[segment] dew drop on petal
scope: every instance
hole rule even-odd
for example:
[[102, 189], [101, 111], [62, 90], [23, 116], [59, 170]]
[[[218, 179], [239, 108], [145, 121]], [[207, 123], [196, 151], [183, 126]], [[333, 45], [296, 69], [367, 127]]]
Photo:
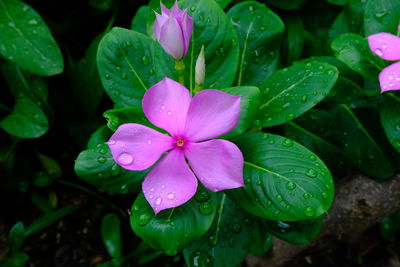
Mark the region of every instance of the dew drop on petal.
[[160, 109], [161, 107], [161, 110], [165, 110], [166, 108], [166, 106], [165, 105], [161, 105]]
[[172, 114], [171, 110], [170, 112], [169, 110], [167, 113], [168, 116], [171, 116]]
[[162, 201], [162, 198], [161, 197], [157, 197], [155, 201], [156, 206], [157, 205], [160, 205]]
[[376, 48], [374, 51], [376, 55], [378, 55], [380, 58], [383, 54], [383, 53], [381, 49], [380, 48]]
[[149, 139], [147, 142], [148, 145], [151, 145], [152, 144], [152, 140]]
[[161, 188], [164, 189], [165, 187], [164, 183], [163, 185], [162, 183]]
[[122, 153], [118, 156], [118, 162], [123, 165], [128, 165], [132, 163], [134, 159], [132, 155], [126, 152]]
[[114, 140], [110, 140], [106, 143], [109, 145], [113, 145], [116, 144], [116, 141]]
[[173, 193], [169, 193], [167, 196], [167, 198], [171, 200], [175, 198], [175, 194]]
[[154, 188], [152, 188], [151, 187], [150, 192], [154, 192]]

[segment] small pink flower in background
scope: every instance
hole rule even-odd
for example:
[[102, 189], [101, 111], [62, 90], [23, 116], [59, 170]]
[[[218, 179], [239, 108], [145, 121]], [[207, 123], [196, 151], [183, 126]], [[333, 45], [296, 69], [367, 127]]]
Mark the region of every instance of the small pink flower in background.
[[[378, 56], [386, 60], [393, 61], [400, 60], [400, 37], [388, 33], [382, 32], [368, 36], [368, 41], [370, 49]], [[383, 69], [379, 75], [379, 78], [381, 90], [382, 93], [387, 91], [396, 90], [400, 90], [400, 62], [397, 62]]]
[[161, 8], [162, 10], [161, 15], [156, 12], [156, 19], [154, 25], [154, 32], [157, 39], [160, 44], [168, 54], [174, 58], [175, 60], [179, 60], [186, 56], [189, 46], [190, 38], [192, 34], [193, 30], [193, 22], [191, 17], [187, 13], [187, 9], [183, 10], [180, 10], [176, 1], [174, 5], [171, 10], [167, 9], [161, 2]]
[[176, 207], [190, 200], [197, 190], [197, 177], [205, 187], [214, 192], [243, 186], [243, 155], [236, 145], [228, 141], [220, 139], [209, 140], [226, 134], [234, 128], [238, 121], [240, 113], [240, 97], [231, 95], [217, 90], [203, 90], [192, 98], [188, 90], [180, 84], [168, 78], [164, 78], [161, 82], [154, 85], [145, 93], [142, 104], [144, 113], [151, 123], [168, 132], [171, 136], [162, 133], [142, 125], [131, 123], [121, 125], [107, 143], [111, 150], [113, 157], [118, 164], [129, 170], [144, 170], [154, 164], [164, 153], [168, 152], [146, 176], [142, 186], [145, 197], [152, 207], [155, 213], [168, 208]]

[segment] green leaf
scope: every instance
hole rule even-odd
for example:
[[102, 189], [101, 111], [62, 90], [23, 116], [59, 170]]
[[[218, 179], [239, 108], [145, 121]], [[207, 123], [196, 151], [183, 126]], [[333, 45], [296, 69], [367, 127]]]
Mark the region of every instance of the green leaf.
[[28, 5], [23, 2], [16, 0], [4, 0], [0, 2], [0, 52], [2, 56], [11, 62], [30, 72], [43, 76], [50, 76], [58, 74], [63, 71], [63, 58], [59, 48], [45, 23], [37, 12]]
[[395, 149], [400, 153], [400, 115], [399, 117], [400, 111], [400, 97], [394, 94], [387, 94], [387, 96], [382, 104], [379, 109], [380, 113], [381, 122], [385, 131], [387, 137], [390, 142]]
[[100, 10], [109, 10], [111, 6], [113, 0], [90, 0], [90, 5]]
[[220, 198], [217, 215], [210, 230], [198, 240], [184, 250], [185, 263], [190, 267], [201, 266], [239, 266], [246, 256], [248, 247], [250, 246], [252, 241], [251, 230], [254, 218], [249, 219], [249, 215], [244, 212], [238, 207], [224, 194], [220, 194]]
[[215, 0], [220, 6], [223, 10], [228, 4], [229, 4], [233, 1], [231, 0]]
[[107, 126], [101, 126], [91, 135], [87, 143], [87, 148], [94, 148], [98, 145], [103, 144], [110, 138], [113, 133]]
[[321, 215], [321, 217], [311, 220], [295, 222], [271, 221], [265, 221], [264, 225], [268, 230], [272, 234], [277, 237], [289, 243], [296, 244], [306, 244], [310, 242], [316, 238], [320, 232], [323, 223], [323, 219]]
[[217, 207], [217, 201], [216, 194], [199, 187], [198, 191], [195, 196], [188, 202], [178, 207], [161, 211], [156, 216], [142, 193], [138, 196], [133, 205], [130, 219], [132, 228], [136, 234], [151, 245], [155, 249], [163, 250], [167, 255], [175, 255], [194, 241], [206, 233], [213, 221]]
[[248, 133], [237, 138], [235, 142], [241, 150], [244, 156], [244, 175], [245, 187], [227, 191], [228, 196], [247, 212], [257, 216], [272, 220], [292, 221], [307, 220], [319, 217], [327, 211], [331, 205], [333, 198], [333, 182], [329, 171], [321, 160], [313, 153], [299, 144], [289, 139], [266, 133]]
[[7, 245], [10, 251], [10, 254], [13, 255], [17, 253], [21, 248], [24, 240], [25, 230], [24, 223], [21, 221], [19, 221], [13, 225], [8, 236]]
[[256, 126], [273, 126], [285, 123], [301, 115], [323, 100], [333, 86], [334, 86], [338, 76], [338, 70], [334, 66], [316, 61], [305, 63], [297, 63], [291, 67], [280, 70], [276, 72], [260, 86], [262, 94], [263, 100], [259, 113], [259, 118], [256, 122]]
[[349, 0], [341, 12], [336, 18], [329, 30], [329, 39], [332, 40], [344, 33], [357, 33], [361, 32], [363, 25], [363, 21], [365, 8], [367, 1], [361, 0]]
[[26, 97], [21, 97], [16, 100], [16, 103], [11, 113], [0, 122], [0, 127], [2, 128], [11, 135], [21, 138], [37, 138], [45, 134], [49, 128], [49, 124], [45, 114], [41, 108], [34, 102], [30, 99]]
[[124, 108], [114, 109], [106, 111], [103, 115], [107, 120], [107, 125], [112, 131], [116, 131], [119, 126], [126, 123], [136, 123], [144, 125], [153, 128], [157, 128], [152, 124], [151, 124], [145, 116], [141, 107], [126, 107]]
[[106, 140], [102, 141], [104, 142], [81, 152], [75, 162], [75, 166], [74, 168], [76, 173], [80, 178], [88, 183], [93, 185], [100, 189], [110, 193], [115, 193], [126, 194], [129, 192], [135, 192], [137, 190], [150, 168], [144, 171], [130, 171], [123, 168], [115, 162], [111, 154], [109, 147], [104, 143]]
[[287, 64], [292, 64], [293, 61], [298, 60], [301, 56], [303, 51], [304, 39], [304, 25], [302, 17], [298, 15], [287, 15], [285, 23], [287, 29], [286, 34], [284, 45], [284, 51], [286, 55], [286, 60]]
[[345, 33], [336, 38], [332, 43], [331, 46], [337, 58], [342, 61], [350, 68], [360, 74], [365, 78], [374, 81], [378, 79], [378, 75], [381, 70], [385, 67], [384, 61], [374, 54], [370, 50], [367, 39], [363, 37], [356, 34], [349, 33]]
[[298, 9], [304, 5], [308, 0], [284, 0], [286, 1], [278, 0], [261, 0], [268, 5], [271, 5], [277, 7], [281, 9], [287, 10], [291, 10]]
[[340, 6], [344, 6], [348, 1], [349, 0], [324, 0], [332, 4]]
[[134, 258], [138, 264], [142, 265], [148, 263], [153, 260], [157, 258], [163, 254], [162, 251], [158, 250], [154, 250], [147, 242], [143, 241], [139, 243], [139, 244], [135, 249], [134, 254]]
[[43, 215], [35, 220], [27, 227], [25, 232], [24, 237], [34, 234], [40, 231], [59, 220], [63, 217], [70, 214], [71, 213], [78, 209], [78, 207], [77, 206], [69, 205], [55, 211], [50, 212]]
[[333, 101], [340, 103], [349, 104], [355, 101], [367, 98], [367, 96], [365, 92], [362, 88], [352, 81], [346, 78], [342, 77], [339, 76], [337, 81], [335, 85], [330, 92], [327, 98], [328, 100]]
[[25, 266], [29, 259], [29, 257], [26, 253], [22, 252], [21, 252], [14, 254], [14, 255], [5, 261], [0, 263], [0, 266], [3, 267], [20, 267]]
[[57, 178], [61, 176], [62, 175], [62, 171], [59, 164], [52, 158], [40, 153], [37, 154], [41, 164], [48, 175], [52, 178]]
[[184, 62], [186, 67], [186, 83], [188, 88], [193, 89], [195, 84], [194, 78], [195, 70], [195, 63], [199, 54], [202, 45], [205, 45], [205, 55], [206, 71], [204, 84], [204, 88], [211, 89], [231, 87], [233, 83], [236, 75], [239, 58], [239, 48], [237, 35], [228, 17], [219, 5], [213, 0], [182, 0], [180, 3], [180, 8], [188, 8], [188, 14], [193, 18], [194, 28], [193, 34], [191, 38], [191, 44]]
[[235, 128], [231, 131], [225, 135], [220, 138], [227, 139], [239, 135], [246, 131], [253, 123], [255, 117], [261, 104], [261, 95], [259, 90], [257, 87], [247, 86], [242, 86], [240, 87], [233, 87], [229, 88], [221, 89], [221, 91], [234, 95], [241, 97], [240, 102], [240, 117], [238, 122]]
[[101, 233], [103, 241], [104, 244], [109, 254], [112, 258], [118, 258], [122, 255], [121, 248], [121, 230], [120, 221], [119, 217], [115, 214], [114, 213], [110, 213], [103, 217], [101, 227]]
[[265, 255], [271, 248], [273, 244], [273, 240], [272, 236], [261, 223], [261, 220], [257, 220], [255, 224], [251, 229], [252, 229], [252, 242], [249, 248], [249, 252], [253, 255], [261, 257]]
[[350, 161], [344, 153], [328, 140], [326, 135], [334, 126], [335, 121], [332, 115], [325, 111], [313, 109], [296, 120], [285, 125], [285, 136], [292, 139], [308, 148], [310, 150], [315, 153], [326, 163], [330, 170], [334, 171], [335, 173], [344, 174], [351, 167]]
[[48, 199], [45, 198], [40, 194], [36, 192], [33, 192], [31, 195], [31, 200], [36, 206], [38, 208], [42, 211], [46, 213], [47, 213], [53, 210], [55, 208], [49, 203]]
[[147, 30], [148, 25], [147, 22], [148, 22], [151, 10], [150, 10], [149, 6], [141, 6], [137, 11], [131, 23], [131, 29], [137, 32], [139, 32], [146, 35], [148, 34], [148, 28]]
[[68, 72], [69, 79], [72, 84], [76, 98], [83, 110], [89, 115], [93, 114], [96, 110], [102, 99], [104, 92], [99, 75], [97, 66], [96, 61], [96, 56], [99, 43], [103, 33], [95, 38], [89, 46], [83, 58], [76, 62], [71, 61], [70, 68]]
[[335, 123], [335, 127], [332, 129], [334, 137], [334, 141], [337, 147], [346, 153], [347, 156], [352, 160], [356, 167], [369, 176], [380, 179], [385, 179], [389, 178], [394, 174], [394, 170], [389, 160], [378, 144], [353, 112], [347, 105], [341, 104], [329, 111], [334, 115]]
[[97, 55], [97, 63], [101, 80], [107, 93], [117, 107], [134, 106], [141, 106], [141, 101], [144, 94], [149, 88], [161, 80], [166, 77], [174, 78], [173, 72], [174, 68], [173, 61], [163, 50], [157, 42], [146, 36], [140, 33], [126, 29], [115, 27], [104, 36], [100, 42]]
[[368, 0], [365, 11], [364, 16], [364, 31], [367, 36], [373, 34], [380, 32], [387, 32], [391, 33], [396, 34], [400, 19], [400, 2], [396, 0]]
[[228, 14], [238, 34], [240, 47], [239, 64], [237, 83], [239, 85], [257, 85], [263, 81], [273, 73], [277, 69], [280, 47], [284, 30], [284, 25], [281, 19], [264, 5], [253, 1], [246, 1], [236, 5], [229, 10]]

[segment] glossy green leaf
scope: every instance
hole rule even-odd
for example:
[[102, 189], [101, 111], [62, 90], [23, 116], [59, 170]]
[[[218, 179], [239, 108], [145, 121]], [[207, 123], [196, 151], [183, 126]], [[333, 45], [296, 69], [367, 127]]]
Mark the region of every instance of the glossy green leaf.
[[385, 131], [387, 137], [390, 142], [395, 149], [400, 153], [400, 115], [399, 117], [400, 111], [400, 97], [394, 94], [388, 94], [384, 101], [380, 107], [380, 114], [381, 122]]
[[163, 254], [163, 252], [159, 250], [154, 250], [147, 242], [143, 241], [139, 243], [139, 244], [135, 249], [134, 254], [134, 258], [137, 262], [138, 264], [142, 265], [148, 263], [153, 260], [157, 258]]
[[52, 158], [43, 154], [39, 153], [38, 152], [38, 157], [42, 165], [44, 170], [53, 178], [57, 178], [61, 176], [62, 175], [62, 171], [59, 164]]
[[344, 6], [349, 0], [324, 0], [332, 4], [340, 6]]
[[11, 135], [21, 138], [36, 138], [41, 136], [45, 134], [49, 127], [49, 123], [42, 109], [34, 102], [30, 99], [26, 97], [21, 97], [16, 100], [15, 105], [11, 113], [0, 122], [0, 127], [2, 128]]
[[364, 31], [367, 36], [373, 34], [380, 32], [389, 32], [395, 34], [397, 33], [397, 28], [399, 24], [400, 20], [400, 2], [397, 0], [368, 0], [365, 11], [364, 18]]
[[100, 42], [97, 55], [97, 64], [101, 80], [107, 93], [117, 107], [134, 106], [140, 106], [143, 95], [149, 88], [166, 77], [174, 78], [173, 72], [174, 66], [172, 59], [168, 56], [156, 41], [140, 33], [131, 30], [115, 27], [111, 31], [104, 36]]
[[238, 38], [230, 20], [220, 6], [213, 0], [183, 0], [179, 2], [180, 8], [188, 8], [188, 13], [193, 19], [194, 25], [194, 29], [188, 53], [184, 61], [186, 68], [186, 82], [187, 88], [193, 89], [195, 84], [194, 77], [195, 70], [194, 69], [196, 61], [202, 46], [205, 45], [205, 57], [206, 71], [204, 84], [204, 88], [211, 89], [231, 87], [235, 79], [239, 58], [239, 49]]
[[3, 262], [0, 262], [0, 267], [20, 267], [25, 266], [29, 259], [29, 257], [26, 253], [22, 252], [20, 252], [13, 255], [8, 259]]
[[308, 0], [284, 0], [286, 1], [278, 0], [262, 0], [263, 3], [264, 1], [267, 5], [271, 5], [277, 7], [281, 9], [287, 10], [291, 10], [298, 9], [304, 5]]
[[277, 237], [289, 243], [296, 244], [306, 244], [310, 242], [316, 238], [320, 232], [323, 223], [323, 219], [324, 218], [321, 217], [311, 220], [295, 222], [271, 221], [265, 221], [264, 225], [268, 230], [272, 234]]
[[365, 8], [367, 1], [361, 0], [348, 0], [347, 3], [341, 12], [336, 18], [329, 30], [329, 39], [332, 40], [344, 33], [357, 33], [361, 32], [363, 26], [364, 18], [364, 14]]
[[218, 212], [212, 226], [208, 232], [184, 250], [185, 263], [190, 267], [201, 266], [239, 266], [246, 256], [248, 248], [251, 244], [252, 240], [252, 235], [251, 228], [253, 224], [253, 218], [244, 212], [231, 201], [225, 194], [221, 194], [218, 208]]
[[355, 101], [367, 98], [367, 96], [365, 92], [362, 88], [352, 81], [346, 78], [342, 77], [338, 77], [338, 79], [335, 85], [332, 89], [327, 97], [327, 99], [331, 101], [331, 100], [339, 103], [349, 104]]
[[359, 35], [350, 33], [346, 33], [341, 35], [334, 40], [331, 45], [336, 57], [343, 62], [350, 68], [360, 74], [365, 78], [374, 81], [378, 79], [378, 75], [381, 70], [385, 67], [384, 61], [374, 54], [370, 50], [367, 39]]
[[261, 223], [261, 219], [258, 219], [251, 229], [252, 229], [252, 240], [251, 244], [249, 248], [249, 252], [253, 255], [261, 257], [265, 255], [271, 248], [273, 244], [273, 237], [268, 231]]
[[280, 70], [276, 72], [260, 86], [262, 94], [263, 101], [259, 111], [258, 119], [256, 125], [265, 127], [278, 125], [294, 119], [307, 111], [324, 99], [336, 82], [338, 75], [338, 71], [335, 66], [315, 61], [305, 63], [297, 63], [291, 67]]
[[137, 11], [131, 23], [131, 29], [137, 32], [139, 32], [146, 35], [148, 34], [148, 28], [147, 30], [148, 25], [147, 23], [149, 19], [150, 13], [153, 10], [150, 10], [149, 6], [141, 6]]
[[8, 235], [7, 245], [10, 251], [11, 256], [12, 255], [18, 252], [21, 248], [24, 240], [25, 230], [24, 224], [22, 221], [18, 221], [18, 222], [14, 224], [10, 231]]
[[223, 139], [232, 137], [237, 136], [241, 134], [247, 130], [253, 123], [256, 115], [261, 104], [261, 95], [259, 90], [257, 87], [247, 86], [241, 86], [237, 87], [234, 87], [222, 89], [220, 90], [233, 95], [241, 96], [240, 103], [240, 117], [238, 122], [235, 128], [231, 131], [225, 135], [220, 138], [224, 138]]
[[63, 57], [54, 39], [45, 23], [37, 12], [28, 5], [18, 0], [2, 0], [0, 3], [0, 52], [2, 56], [11, 62], [16, 64], [26, 70], [32, 73], [43, 76], [49, 76], [58, 74], [63, 71]]
[[335, 121], [332, 115], [325, 111], [313, 109], [296, 120], [285, 125], [285, 136], [292, 139], [306, 147], [320, 157], [329, 168], [336, 173], [345, 174], [351, 165], [350, 161], [344, 153], [344, 152], [339, 149], [328, 139], [328, 135], [322, 133], [328, 133], [334, 126]]
[[72, 84], [74, 90], [74, 94], [80, 105], [85, 112], [90, 115], [95, 112], [102, 99], [104, 92], [101, 81], [100, 79], [96, 62], [96, 56], [98, 47], [102, 33], [100, 36], [96, 37], [93, 41], [89, 46], [83, 58], [76, 62], [71, 62], [69, 72], [68, 70], [69, 79]]
[[229, 10], [228, 14], [237, 32], [239, 39], [240, 50], [239, 61], [239, 68], [237, 76], [237, 85], [257, 85], [263, 81], [273, 73], [277, 69], [280, 47], [284, 30], [284, 25], [281, 19], [264, 5], [254, 1], [245, 1], [234, 6]]
[[372, 177], [382, 179], [390, 178], [394, 173], [394, 169], [385, 153], [357, 117], [356, 114], [346, 105], [342, 104], [337, 106], [330, 111], [334, 114], [335, 123], [335, 127], [332, 129], [335, 140], [333, 140], [338, 148], [345, 152], [348, 157], [352, 160], [356, 167], [366, 174]]
[[24, 237], [34, 234], [42, 230], [52, 224], [56, 222], [65, 216], [66, 216], [78, 209], [78, 207], [77, 206], [69, 205], [55, 211], [50, 212], [43, 215], [38, 218], [31, 223], [26, 229]]
[[134, 192], [138, 190], [141, 182], [149, 170], [141, 171], [130, 171], [123, 168], [115, 162], [111, 154], [109, 147], [104, 143], [106, 140], [104, 142], [81, 152], [75, 162], [75, 172], [81, 179], [109, 193], [118, 193], [125, 194], [129, 192]]
[[111, 6], [113, 0], [90, 0], [90, 2], [89, 2], [91, 6], [100, 10], [109, 10]]
[[149, 122], [147, 118], [145, 116], [141, 107], [126, 107], [124, 108], [114, 109], [106, 111], [103, 115], [107, 120], [107, 125], [110, 129], [114, 131], [121, 125], [127, 123], [136, 123], [144, 125], [153, 128], [155, 128], [155, 126]]
[[47, 213], [53, 210], [55, 208], [49, 203], [48, 199], [47, 199], [40, 194], [36, 192], [33, 192], [31, 195], [31, 200], [36, 206], [38, 208], [42, 211], [46, 213]]
[[286, 30], [286, 34], [284, 44], [284, 51], [286, 55], [286, 60], [287, 64], [292, 64], [292, 62], [300, 58], [302, 54], [303, 50], [304, 40], [304, 31], [305, 31], [302, 17], [298, 15], [288, 15], [285, 20]]
[[117, 258], [121, 256], [122, 255], [121, 248], [121, 225], [119, 218], [116, 214], [112, 213], [105, 215], [102, 220], [101, 229], [101, 234], [103, 241], [104, 244], [109, 254], [112, 258]]
[[327, 212], [333, 201], [333, 182], [329, 171], [323, 162], [313, 153], [299, 144], [289, 139], [266, 133], [248, 133], [237, 138], [235, 142], [241, 150], [244, 156], [244, 175], [245, 187], [227, 191], [228, 196], [243, 209], [251, 214], [271, 220], [294, 221], [313, 219]]
[[231, 0], [215, 0], [220, 6], [223, 10], [228, 4], [229, 4], [233, 1]]
[[195, 196], [188, 202], [178, 207], [161, 211], [156, 215], [142, 193], [136, 199], [132, 208], [130, 221], [132, 228], [136, 234], [151, 245], [155, 249], [161, 250], [168, 255], [175, 255], [194, 241], [206, 233], [213, 221], [217, 207], [217, 199], [216, 194], [199, 187]]

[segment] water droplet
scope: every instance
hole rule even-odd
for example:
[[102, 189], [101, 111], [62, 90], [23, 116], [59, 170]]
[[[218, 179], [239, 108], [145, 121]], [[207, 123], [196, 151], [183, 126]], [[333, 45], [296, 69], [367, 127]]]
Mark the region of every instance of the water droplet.
[[272, 206], [272, 201], [268, 200], [266, 203], [266, 205], [269, 206], [267, 207]]
[[133, 44], [129, 41], [127, 42], [126, 43], [126, 47], [131, 47], [132, 45]]
[[124, 73], [121, 75], [121, 78], [122, 80], [126, 80], [128, 76], [126, 75], [128, 74]]
[[192, 267], [212, 267], [214, 264], [213, 258], [207, 253], [203, 251], [195, 251], [190, 257], [190, 262]]
[[202, 202], [199, 207], [199, 211], [203, 214], [206, 215], [211, 214], [213, 210], [213, 206], [209, 203], [211, 202], [206, 201], [204, 202]]
[[194, 12], [196, 9], [195, 5], [194, 7], [193, 5], [190, 9], [191, 12]]
[[128, 189], [126, 184], [124, 185], [122, 185], [120, 189], [120, 193], [124, 194], [128, 193]]
[[155, 201], [155, 205], [160, 205], [162, 201], [162, 198], [161, 197], [157, 197]]
[[9, 22], [8, 25], [10, 27], [15, 27], [15, 23], [13, 22]]
[[379, 11], [378, 11], [375, 13], [375, 17], [380, 18], [384, 17], [386, 14], [386, 10], [381, 10]]
[[244, 181], [245, 184], [250, 184], [251, 181], [250, 178], [246, 178]]
[[28, 24], [33, 25], [37, 25], [38, 23], [38, 21], [34, 19], [32, 19], [28, 21]]
[[305, 199], [308, 199], [312, 196], [310, 194], [306, 193], [304, 193], [303, 196]]
[[295, 114], [291, 113], [287, 115], [289, 116], [285, 117], [287, 118], [285, 119], [289, 121], [294, 119], [295, 118]]
[[259, 180], [255, 183], [260, 186], [261, 184], [262, 186], [262, 181], [260, 180]]
[[303, 95], [301, 99], [302, 104], [303, 103], [306, 103], [308, 98], [308, 96], [307, 95]]
[[101, 157], [98, 157], [97, 161], [102, 164], [106, 162], [107, 160], [107, 158], [103, 156], [99, 156]]
[[269, 134], [265, 133], [261, 135], [261, 138], [264, 139], [264, 140], [269, 138]]
[[397, 123], [395, 126], [395, 130], [398, 131], [400, 131], [400, 123]]
[[163, 185], [162, 183], [161, 188], [164, 189], [165, 187], [164, 183]]
[[232, 227], [232, 232], [235, 233], [240, 233], [242, 231], [242, 227], [241, 224], [237, 223], [235, 223]]
[[208, 200], [212, 197], [211, 196], [207, 191], [202, 191], [200, 192], [195, 195], [195, 199], [200, 202], [203, 202]]
[[24, 5], [22, 9], [23, 12], [25, 12], [30, 8], [26, 5]]
[[282, 107], [284, 109], [288, 108], [290, 105], [290, 103], [289, 102], [285, 103]]
[[292, 147], [294, 143], [291, 139], [285, 139], [282, 141], [282, 145], [286, 147]]
[[161, 105], [160, 109], [161, 107], [161, 110], [165, 110], [166, 108], [166, 106], [165, 105]]
[[150, 69], [149, 71], [149, 75], [153, 75], [154, 73], [154, 69]]
[[393, 146], [395, 146], [396, 148], [400, 148], [400, 139], [397, 139], [393, 140], [393, 144], [392, 142]]
[[138, 225], [143, 226], [145, 226], [150, 220], [152, 216], [148, 213], [142, 213], [140, 214], [136, 217], [136, 221]]
[[167, 198], [171, 200], [175, 198], [175, 194], [173, 193], [169, 193], [167, 196]]
[[278, 194], [279, 195], [275, 195], [277, 196], [275, 197], [278, 202], [282, 202], [283, 200], [282, 196]]
[[230, 238], [228, 242], [229, 247], [234, 248], [235, 246], [235, 240], [232, 238]]
[[149, 64], [149, 58], [148, 60], [147, 56], [144, 55], [142, 58], [142, 63], [145, 67], [146, 66]]
[[110, 172], [112, 176], [117, 176], [119, 175], [121, 171], [121, 167], [117, 164], [114, 164], [111, 168]]
[[275, 144], [275, 140], [269, 140], [268, 143], [272, 145]]
[[211, 234], [208, 240], [208, 242], [211, 246], [215, 246], [218, 242], [218, 236], [215, 234]]
[[289, 190], [294, 190], [296, 188], [296, 184], [290, 181], [289, 180], [286, 184], [286, 188]]
[[330, 196], [325, 192], [323, 192], [322, 191], [321, 196], [326, 199], [327, 198]]
[[329, 190], [333, 189], [332, 188], [332, 185], [328, 184], [326, 184], [325, 187]]
[[306, 172], [306, 175], [311, 178], [313, 178], [317, 177], [318, 173], [316, 170], [312, 169], [308, 169]]
[[310, 160], [315, 161], [317, 159], [315, 155], [310, 155], [309, 158]]
[[273, 216], [278, 217], [280, 212], [281, 211], [278, 210], [274, 211]]
[[128, 165], [132, 163], [134, 159], [132, 155], [126, 152], [122, 153], [118, 156], [118, 162], [122, 165]]
[[383, 54], [383, 53], [381, 49], [380, 48], [376, 48], [374, 51], [376, 55], [378, 55], [380, 58]]
[[150, 138], [147, 142], [148, 145], [151, 145], [152, 144], [152, 140]]
[[304, 212], [307, 217], [311, 217], [314, 216], [315, 212], [313, 208], [311, 207], [306, 207], [304, 211]]
[[167, 113], [168, 116], [171, 116], [172, 114], [171, 110], [170, 112], [169, 110]]

